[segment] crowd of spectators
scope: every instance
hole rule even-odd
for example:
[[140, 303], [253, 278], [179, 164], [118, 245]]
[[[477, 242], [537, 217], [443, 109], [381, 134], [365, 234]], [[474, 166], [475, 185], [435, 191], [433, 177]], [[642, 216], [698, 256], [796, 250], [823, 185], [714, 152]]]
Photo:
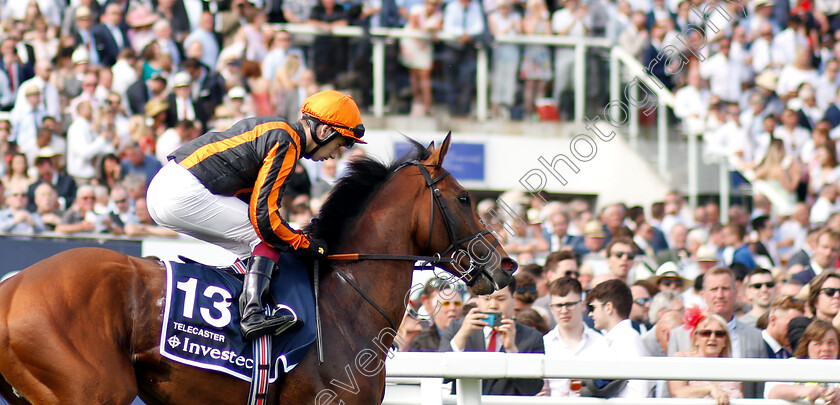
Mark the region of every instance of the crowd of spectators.
[[[792, 215], [778, 215], [769, 200], [757, 198], [753, 207], [731, 206], [727, 223], [722, 223], [718, 204], [712, 201], [689, 210], [679, 193], [671, 192], [649, 207], [609, 204], [596, 211], [584, 200], [542, 202], [542, 197], [509, 191], [495, 201], [485, 200], [478, 204], [480, 218], [495, 231], [507, 253], [521, 263], [510, 286], [489, 296], [470, 297], [459, 281], [439, 271], [413, 303], [425, 322], [407, 321], [415, 331], [404, 330], [407, 342], [400, 350], [421, 351], [492, 351], [545, 353], [551, 359], [588, 358], [631, 358], [646, 356], [837, 359], [840, 316], [840, 211], [835, 208], [825, 220], [811, 221], [811, 207], [803, 202]], [[779, 382], [649, 381], [550, 379], [541, 384], [492, 384], [484, 387], [484, 394], [620, 397], [625, 398], [653, 397], [714, 398], [722, 405], [732, 398], [824, 399], [835, 404], [840, 392], [837, 384], [822, 385]], [[518, 329], [503, 347], [490, 345], [492, 334], [507, 338], [514, 325]], [[487, 313], [501, 312], [503, 325], [492, 329]], [[529, 337], [535, 332], [543, 337], [542, 345], [534, 344]], [[522, 334], [521, 326], [529, 326], [534, 330]]]

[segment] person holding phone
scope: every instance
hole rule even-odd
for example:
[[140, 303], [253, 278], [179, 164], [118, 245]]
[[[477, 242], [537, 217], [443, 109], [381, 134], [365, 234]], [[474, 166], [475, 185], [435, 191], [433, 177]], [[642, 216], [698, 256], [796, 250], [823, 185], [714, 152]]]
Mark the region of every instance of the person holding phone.
[[[542, 336], [539, 332], [514, 320], [514, 302], [513, 293], [516, 289], [516, 280], [512, 278], [508, 286], [491, 294], [478, 296], [476, 308], [471, 309], [464, 318], [451, 321], [441, 337], [439, 351], [444, 352], [483, 351], [513, 353], [544, 353], [544, 346]], [[482, 385], [482, 393], [486, 395], [517, 395], [530, 396], [539, 393], [543, 385], [543, 379], [500, 379], [498, 380], [485, 380]]]

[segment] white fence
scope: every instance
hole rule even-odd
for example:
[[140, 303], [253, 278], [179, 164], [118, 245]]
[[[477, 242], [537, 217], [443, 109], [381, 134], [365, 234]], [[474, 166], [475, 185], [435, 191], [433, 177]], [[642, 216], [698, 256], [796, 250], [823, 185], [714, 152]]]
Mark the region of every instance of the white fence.
[[[515, 354], [472, 352], [456, 353], [409, 353], [398, 353], [386, 362], [386, 372], [388, 377], [384, 405], [420, 404], [425, 405], [454, 404], [463, 405], [492, 404], [601, 404], [632, 405], [655, 404], [708, 405], [716, 402], [705, 399], [621, 399], [484, 396], [480, 395], [480, 379], [517, 378], [593, 378], [616, 379], [680, 380], [737, 381], [787, 381], [840, 382], [840, 360], [802, 360], [703, 358], [679, 358], [651, 357], [635, 359], [573, 360], [549, 360], [542, 354]], [[782, 400], [742, 399], [730, 401], [732, 405], [771, 405], [808, 404], [804, 401], [790, 402]], [[444, 393], [441, 386], [443, 379], [456, 379], [458, 395], [454, 396]]]
[[[657, 171], [663, 178], [668, 179], [669, 167], [668, 145], [670, 134], [667, 119], [674, 104], [674, 96], [671, 91], [654, 84], [645, 67], [634, 57], [623, 49], [610, 43], [607, 39], [596, 37], [575, 38], [547, 35], [506, 35], [493, 38], [496, 43], [510, 43], [523, 45], [538, 44], [554, 47], [567, 47], [575, 49], [575, 59], [572, 78], [574, 97], [574, 120], [580, 124], [586, 116], [587, 50], [591, 48], [609, 50], [609, 92], [611, 101], [626, 100], [622, 93], [635, 99], [639, 96], [639, 86], [629, 86], [623, 81], [630, 77], [644, 83], [650, 91], [656, 95], [657, 127]], [[376, 117], [383, 117], [385, 110], [385, 45], [404, 37], [431, 38], [427, 33], [396, 28], [375, 28], [368, 31], [356, 26], [335, 27], [329, 32], [313, 26], [293, 24], [278, 24], [275, 26], [296, 34], [313, 35], [329, 35], [354, 38], [369, 37], [373, 45], [371, 59], [373, 74], [373, 112]], [[476, 90], [476, 118], [483, 123], [488, 117], [489, 58], [487, 49], [479, 43], [477, 49]], [[686, 159], [688, 178], [687, 193], [691, 207], [696, 206], [698, 190], [698, 139], [692, 136], [688, 140], [688, 155]], [[639, 133], [639, 106], [628, 103], [627, 131], [630, 144], [636, 149]], [[725, 220], [728, 213], [729, 198], [728, 193], [728, 178], [724, 178], [727, 182], [721, 184], [721, 214]], [[434, 36], [440, 40], [453, 40], [453, 36], [440, 32]], [[589, 118], [600, 116], [605, 111], [589, 111]], [[728, 170], [724, 167], [721, 172], [728, 174]]]

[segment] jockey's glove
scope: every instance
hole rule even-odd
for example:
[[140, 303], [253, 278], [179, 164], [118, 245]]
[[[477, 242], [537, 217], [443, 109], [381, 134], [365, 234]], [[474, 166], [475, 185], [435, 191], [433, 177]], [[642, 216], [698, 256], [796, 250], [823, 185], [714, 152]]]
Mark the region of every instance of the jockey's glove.
[[306, 254], [316, 259], [320, 259], [326, 257], [328, 252], [326, 243], [324, 240], [316, 238], [310, 235], [305, 235], [305, 236], [309, 242], [309, 246], [303, 250]]

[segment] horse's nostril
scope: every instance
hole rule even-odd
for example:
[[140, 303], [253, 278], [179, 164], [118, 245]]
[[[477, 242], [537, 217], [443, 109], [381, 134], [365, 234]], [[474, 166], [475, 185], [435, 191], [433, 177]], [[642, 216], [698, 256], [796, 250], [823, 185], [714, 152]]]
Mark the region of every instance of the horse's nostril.
[[501, 261], [501, 268], [509, 273], [513, 273], [517, 270], [518, 266], [518, 263], [514, 260], [508, 257], [509, 258], [503, 258]]

